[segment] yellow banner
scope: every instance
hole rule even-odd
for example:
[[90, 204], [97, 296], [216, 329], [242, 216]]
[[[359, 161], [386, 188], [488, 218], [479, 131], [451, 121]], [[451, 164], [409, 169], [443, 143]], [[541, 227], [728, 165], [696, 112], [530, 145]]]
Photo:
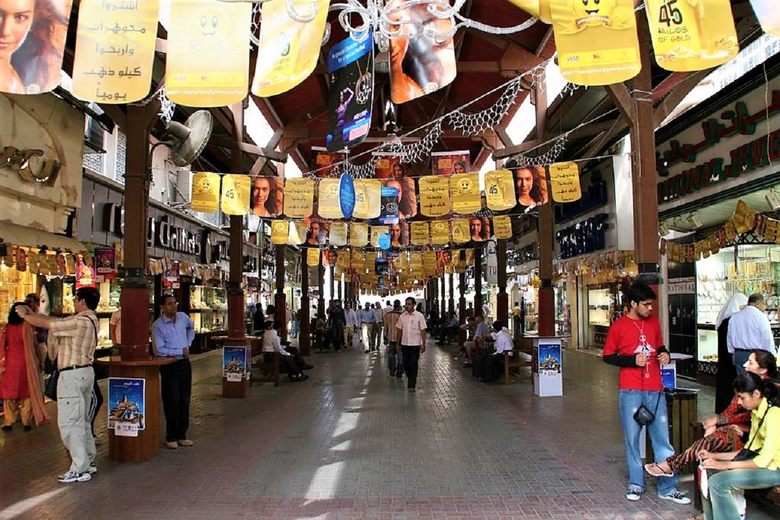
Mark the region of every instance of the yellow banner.
[[364, 223], [352, 222], [349, 227], [349, 242], [350, 246], [362, 247], [368, 245], [368, 225]]
[[223, 175], [222, 184], [221, 207], [224, 214], [229, 215], [244, 215], [248, 213], [249, 208], [251, 184], [250, 177], [245, 175], [231, 174]]
[[465, 261], [466, 265], [469, 266], [474, 264], [474, 250], [472, 249], [468, 249], [466, 250]]
[[340, 219], [344, 217], [341, 211], [339, 197], [339, 179], [331, 178], [324, 178], [319, 180], [318, 207], [317, 212], [320, 217], [327, 219]]
[[411, 244], [417, 246], [427, 246], [430, 242], [430, 230], [428, 222], [411, 222]]
[[272, 232], [271, 237], [271, 243], [274, 245], [287, 245], [290, 230], [289, 229], [289, 222], [285, 220], [272, 220], [271, 223], [271, 228]]
[[385, 233], [389, 233], [389, 226], [370, 226], [370, 242], [373, 247], [380, 247], [379, 242], [379, 237]]
[[511, 171], [507, 170], [495, 170], [487, 173], [485, 177], [485, 184], [486, 204], [488, 208], [494, 211], [502, 211], [511, 209], [516, 205], [514, 180]]
[[447, 245], [450, 241], [450, 226], [448, 221], [433, 221], [431, 224], [431, 243], [434, 245]]
[[573, 162], [566, 162], [562, 163], [555, 163], [549, 166], [550, 185], [552, 193], [552, 197], [555, 202], [566, 203], [577, 201], [582, 197], [579, 174], [579, 169], [577, 163]]
[[729, 0], [646, 0], [646, 10], [656, 60], [659, 66], [670, 71], [689, 71], [702, 70], [720, 65], [735, 56], [739, 51], [737, 37], [731, 7]]
[[429, 217], [438, 217], [447, 215], [451, 212], [449, 178], [445, 176], [426, 176], [419, 179], [420, 214]]
[[379, 217], [381, 210], [381, 191], [382, 185], [381, 181], [373, 179], [357, 179], [354, 181], [355, 193], [355, 205], [353, 213], [353, 218], [360, 219], [371, 219]]
[[307, 248], [307, 266], [312, 267], [319, 266], [320, 262], [320, 249], [315, 247], [310, 247], [312, 248]]
[[401, 252], [395, 261], [395, 265], [397, 270], [402, 271], [409, 269], [409, 258], [407, 253]]
[[493, 216], [493, 229], [496, 239], [512, 239], [512, 229], [511, 218], [506, 215], [501, 216]]
[[158, 22], [159, 0], [126, 3], [127, 9], [114, 10], [114, 3], [101, 0], [82, 0], [79, 5], [76, 47], [73, 68], [73, 94], [81, 99], [98, 103], [113, 104], [129, 103], [143, 99], [148, 93], [150, 88]]
[[220, 192], [220, 177], [218, 173], [202, 172], [197, 172], [192, 175], [191, 202], [191, 209], [194, 211], [210, 213], [219, 210]]
[[[423, 264], [423, 254], [418, 252], [411, 253], [410, 262], [411, 267], [413, 270], [416, 269], [422, 270]], [[434, 255], [433, 261], [435, 264], [435, 253]]]
[[274, 96], [288, 91], [306, 79], [314, 69], [318, 61], [324, 34], [330, 0], [292, 0], [293, 9], [303, 18], [311, 17], [313, 8], [317, 10], [314, 19], [308, 22], [299, 22], [291, 19], [286, 10], [286, 0], [269, 0], [263, 3], [256, 69], [251, 93], [261, 97]]
[[248, 3], [217, 3], [212, 0], [175, 0], [171, 2], [168, 29], [165, 84], [167, 97], [173, 102], [190, 107], [220, 107], [241, 101], [246, 97], [248, 88], [250, 36], [251, 28], [252, 6]]
[[450, 188], [452, 200], [452, 207], [454, 212], [462, 214], [469, 214], [477, 212], [481, 209], [481, 195], [479, 185], [479, 177], [478, 173], [464, 173], [462, 174], [453, 174], [450, 178]]
[[364, 254], [360, 252], [353, 251], [350, 258], [350, 268], [354, 269], [359, 271], [363, 269], [364, 259]]
[[289, 227], [288, 244], [299, 245], [303, 244], [306, 240], [308, 231], [308, 228], [306, 222], [301, 220], [296, 220], [291, 222], [291, 224]]
[[329, 243], [334, 246], [345, 246], [347, 243], [347, 232], [348, 234], [347, 224], [344, 222], [332, 222], [330, 226], [329, 239]]
[[311, 216], [313, 212], [314, 186], [314, 179], [296, 178], [294, 179], [288, 179], [285, 181], [284, 198], [284, 214], [290, 218], [306, 218]]
[[635, 76], [641, 69], [636, 23], [633, 0], [603, 0], [599, 3], [567, 0], [548, 0], [558, 55], [558, 61], [562, 76], [567, 81], [580, 85], [606, 85], [622, 82]]
[[470, 240], [469, 221], [470, 220], [462, 218], [460, 219], [454, 219], [451, 223], [451, 229], [453, 242], [460, 244], [468, 242]]
[[338, 256], [336, 265], [343, 269], [348, 269], [351, 264], [351, 252], [347, 249], [339, 249]]

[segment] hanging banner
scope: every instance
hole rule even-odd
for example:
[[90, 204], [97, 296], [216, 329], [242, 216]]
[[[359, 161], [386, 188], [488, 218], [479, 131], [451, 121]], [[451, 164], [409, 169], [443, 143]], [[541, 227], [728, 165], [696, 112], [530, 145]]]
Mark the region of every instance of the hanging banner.
[[343, 173], [339, 179], [339, 200], [340, 208], [344, 218], [351, 219], [353, 214], [355, 205], [355, 197], [354, 178], [348, 173]]
[[349, 246], [362, 247], [368, 245], [368, 225], [364, 223], [352, 222], [349, 227]]
[[250, 198], [250, 177], [244, 175], [228, 174], [223, 176], [222, 183], [221, 208], [223, 213], [227, 215], [244, 215], [248, 213]]
[[369, 220], [379, 217], [381, 212], [381, 193], [382, 185], [381, 181], [372, 179], [358, 179], [354, 181], [355, 191], [355, 205], [352, 218]]
[[577, 163], [573, 162], [567, 162], [563, 163], [555, 163], [549, 166], [550, 181], [550, 185], [553, 201], [561, 203], [568, 203], [580, 200], [582, 196], [579, 175], [579, 169]]
[[220, 175], [216, 173], [204, 172], [195, 172], [192, 177], [191, 186], [191, 198], [190, 209], [194, 211], [210, 213], [217, 211], [219, 209], [220, 193]]
[[549, 5], [561, 74], [565, 80], [575, 84], [592, 86], [618, 83], [636, 76], [641, 68], [641, 64], [633, 0], [611, 0], [598, 3], [594, 1], [549, 0]]
[[329, 108], [329, 130], [326, 138], [327, 148], [332, 151], [350, 147], [362, 142], [369, 132], [372, 117], [374, 64], [373, 53], [373, 36], [370, 30], [364, 40], [360, 42], [348, 37], [332, 46], [328, 52]]
[[287, 245], [288, 239], [290, 232], [289, 226], [289, 222], [285, 220], [272, 220], [271, 223], [271, 243], [274, 245]]
[[757, 18], [762, 28], [766, 33], [776, 37], [780, 37], [780, 12], [776, 0], [750, 0]]
[[366, 255], [361, 252], [353, 251], [350, 258], [350, 268], [361, 272], [364, 268], [365, 260]]
[[219, 107], [239, 102], [247, 96], [252, 7], [249, 3], [221, 3], [217, 5], [211, 0], [173, 0], [171, 4], [168, 30], [165, 84], [167, 97], [175, 103], [191, 107]]
[[397, 249], [408, 246], [410, 241], [409, 230], [409, 224], [406, 222], [400, 222], [398, 223], [390, 224], [389, 228], [390, 248]]
[[430, 241], [430, 233], [429, 222], [411, 222], [411, 244], [417, 246], [424, 246], [429, 245]]
[[319, 266], [320, 262], [320, 249], [315, 247], [307, 248], [307, 253], [306, 258], [307, 266], [311, 267], [315, 267]]
[[507, 215], [501, 216], [494, 216], [492, 222], [494, 234], [497, 239], [511, 239], [513, 235], [512, 230], [511, 218]]
[[434, 245], [445, 245], [450, 243], [450, 222], [438, 220], [431, 222], [431, 243]]
[[378, 179], [399, 179], [407, 177], [407, 172], [399, 157], [382, 153], [376, 153], [374, 161], [374, 177]]
[[[283, 93], [295, 87], [308, 77], [316, 66], [324, 34], [330, 0], [267, 0], [262, 7], [262, 21], [260, 31], [255, 74], [251, 92], [260, 97], [268, 97]], [[301, 22], [295, 21], [288, 15], [286, 6], [289, 2], [302, 18], [310, 18], [314, 14], [312, 21]], [[311, 12], [316, 8], [316, 14]]]
[[342, 269], [345, 270], [350, 268], [351, 260], [351, 252], [347, 249], [340, 249], [339, 252], [336, 265]]
[[319, 179], [318, 203], [317, 214], [321, 217], [327, 219], [339, 219], [343, 218], [339, 198], [339, 178]]
[[251, 191], [250, 208], [253, 214], [259, 217], [264, 218], [276, 217], [282, 214], [284, 206], [284, 196], [283, 181], [282, 177], [264, 176], [259, 176], [252, 179]]
[[311, 216], [313, 212], [314, 189], [315, 187], [314, 180], [305, 178], [286, 179], [284, 189], [284, 215], [290, 218], [307, 218]]
[[531, 166], [519, 168], [515, 170], [514, 175], [517, 198], [517, 202], [520, 206], [531, 208], [548, 202], [548, 193], [546, 179], [546, 172], [544, 166]]
[[400, 104], [431, 93], [449, 84], [455, 79], [457, 71], [454, 44], [452, 36], [437, 41], [436, 35], [443, 35], [453, 30], [451, 18], [438, 18], [430, 14], [426, 4], [413, 5], [399, 10], [402, 5], [411, 3], [404, 0], [389, 0], [385, 8], [393, 30], [397, 32], [397, 36], [390, 39], [390, 63], [391, 97], [393, 103]]
[[289, 230], [288, 238], [287, 243], [293, 245], [299, 245], [303, 244], [306, 240], [308, 232], [308, 227], [306, 221], [300, 220], [295, 220], [290, 223]]
[[481, 196], [479, 184], [479, 177], [477, 173], [466, 173], [464, 174], [453, 174], [450, 178], [450, 189], [452, 200], [452, 208], [455, 213], [464, 214], [471, 214], [481, 210]]
[[398, 213], [399, 199], [399, 191], [397, 187], [384, 185], [381, 189], [381, 197], [379, 222], [383, 224], [393, 224], [399, 221]]
[[472, 217], [469, 221], [469, 237], [471, 241], [477, 242], [481, 242], [489, 239], [492, 235], [490, 223], [490, 219], [486, 217]]
[[309, 219], [307, 223], [306, 245], [324, 245], [328, 243], [329, 223], [311, 219]]
[[420, 212], [423, 216], [432, 217], [441, 217], [449, 214], [451, 210], [450, 197], [450, 186], [449, 179], [445, 177], [435, 176], [426, 176], [419, 179]]
[[318, 177], [339, 177], [342, 173], [343, 167], [343, 163], [345, 156], [343, 152], [329, 152], [325, 148], [317, 146], [311, 146], [311, 152], [312, 162], [314, 169], [314, 174]]
[[335, 266], [337, 262], [338, 254], [336, 250], [332, 249], [326, 249], [322, 250], [321, 259], [322, 265], [326, 267]]
[[35, 94], [48, 92], [54, 89], [59, 83], [72, 0], [61, 0], [37, 1], [27, 0], [12, 2], [1, 2], [0, 7], [0, 60], [4, 61], [0, 82], [0, 92], [15, 94]]
[[330, 245], [337, 246], [343, 246], [347, 245], [347, 232], [348, 234], [347, 225], [345, 222], [333, 222], [330, 224], [329, 241]]
[[389, 226], [370, 226], [370, 245], [379, 249], [380, 245], [380, 237], [381, 235], [389, 232]]
[[388, 179], [381, 181], [383, 185], [383, 189], [388, 188], [394, 188], [397, 192], [397, 200], [398, 218], [404, 220], [415, 217], [417, 213], [417, 195], [415, 189], [414, 179], [409, 177], [403, 177], [396, 179]]
[[73, 94], [83, 100], [108, 104], [129, 103], [143, 99], [149, 93], [157, 33], [159, 0], [148, 0], [141, 2], [108, 2], [104, 0], [82, 0], [79, 5], [76, 45], [73, 67]]
[[485, 186], [486, 204], [488, 208], [494, 211], [502, 211], [511, 209], [516, 205], [514, 180], [512, 174], [509, 170], [498, 170], [489, 172], [485, 176]]
[[695, 1], [681, 0], [647, 0], [645, 9], [649, 25], [655, 58], [658, 65], [667, 70], [682, 72], [700, 70], [718, 66], [735, 56], [739, 50], [738, 42], [731, 9], [730, 0], [699, 0]]
[[451, 230], [453, 242], [460, 244], [468, 242], [470, 239], [469, 220], [464, 218], [460, 218], [458, 219], [454, 219], [451, 223]]
[[453, 174], [463, 173], [467, 173], [471, 172], [470, 153], [467, 149], [460, 151], [431, 152], [431, 156], [432, 170], [435, 175], [442, 175], [449, 176]]
[[113, 248], [98, 248], [94, 250], [94, 259], [96, 274], [102, 277], [106, 280], [111, 280], [116, 278], [117, 273], [116, 250]]

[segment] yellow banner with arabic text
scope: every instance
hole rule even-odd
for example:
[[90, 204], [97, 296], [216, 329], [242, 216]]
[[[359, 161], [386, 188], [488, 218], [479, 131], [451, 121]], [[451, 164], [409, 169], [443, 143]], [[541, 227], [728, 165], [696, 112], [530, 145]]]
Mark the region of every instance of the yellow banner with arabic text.
[[493, 216], [493, 230], [494, 234], [497, 239], [511, 239], [513, 234], [512, 231], [512, 227], [511, 218], [506, 215], [501, 216]]
[[420, 214], [429, 217], [438, 217], [448, 215], [451, 211], [449, 178], [445, 176], [426, 176], [419, 179], [419, 188]]
[[430, 231], [429, 222], [411, 222], [411, 244], [417, 246], [427, 246], [430, 242]]
[[307, 262], [307, 266], [312, 267], [319, 266], [320, 262], [320, 249], [315, 247], [307, 248], [307, 257], [306, 255]]
[[347, 223], [343, 222], [332, 222], [330, 226], [329, 239], [330, 245], [337, 246], [343, 246], [347, 245], [348, 237], [347, 235], [348, 231]]
[[303, 244], [307, 240], [308, 228], [306, 221], [300, 220], [294, 220], [289, 227], [288, 244], [299, 245]]
[[294, 179], [288, 179], [285, 181], [284, 198], [284, 214], [290, 218], [307, 218], [311, 216], [313, 212], [313, 205], [315, 186], [313, 179], [299, 178]]
[[357, 222], [352, 222], [349, 227], [349, 246], [362, 247], [368, 245], [368, 224]]
[[574, 202], [582, 198], [578, 164], [574, 162], [565, 162], [563, 163], [553, 163], [549, 168], [550, 185], [552, 193], [552, 197], [555, 202], [564, 203]]

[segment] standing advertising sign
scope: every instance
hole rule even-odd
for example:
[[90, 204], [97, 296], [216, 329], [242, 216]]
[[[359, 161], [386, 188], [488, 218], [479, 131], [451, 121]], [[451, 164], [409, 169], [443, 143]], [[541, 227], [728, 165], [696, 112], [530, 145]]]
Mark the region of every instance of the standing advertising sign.
[[367, 136], [371, 122], [371, 110], [373, 102], [373, 80], [374, 74], [373, 37], [369, 31], [368, 36], [360, 43], [349, 37], [334, 45], [328, 53], [329, 91], [329, 129], [326, 140], [328, 150], [335, 151], [358, 144]]
[[107, 427], [114, 430], [116, 436], [138, 437], [138, 431], [145, 429], [145, 378], [131, 378], [109, 377], [108, 382], [108, 404], [107, 408], [108, 416]]
[[223, 348], [223, 376], [229, 382], [240, 382], [245, 379], [248, 379], [250, 374], [247, 359], [248, 346], [227, 346]]
[[562, 396], [563, 392], [562, 377], [562, 348], [560, 338], [541, 337], [534, 341], [534, 361], [533, 372], [534, 391], [535, 395], [542, 397], [555, 396]]

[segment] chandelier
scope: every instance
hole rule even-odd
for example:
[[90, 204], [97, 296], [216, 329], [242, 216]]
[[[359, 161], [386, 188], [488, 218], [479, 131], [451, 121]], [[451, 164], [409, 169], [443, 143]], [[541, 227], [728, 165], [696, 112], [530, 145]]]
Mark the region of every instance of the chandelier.
[[[424, 5], [431, 17], [440, 20], [450, 20], [449, 29], [443, 32], [438, 31], [435, 23], [426, 23], [421, 32], [439, 43], [450, 38], [461, 28], [469, 28], [493, 34], [503, 35], [522, 31], [532, 26], [538, 20], [534, 16], [519, 25], [508, 27], [496, 27], [473, 20], [459, 13], [466, 0], [456, 0], [451, 4], [449, 0], [400, 0], [396, 1], [376, 0], [335, 0], [330, 4], [329, 11], [338, 13], [338, 20], [343, 29], [356, 41], [363, 40], [372, 33], [381, 52], [387, 51], [389, 39], [408, 38], [409, 31], [404, 30], [403, 25], [419, 23], [402, 17], [402, 11], [417, 6]], [[307, 2], [308, 8], [300, 9], [301, 1], [285, 0], [287, 15], [298, 23], [307, 23], [313, 21], [316, 15], [318, 2], [314, 0]], [[269, 0], [220, 0], [224, 2], [246, 2], [255, 4], [255, 9], [259, 9], [262, 16], [262, 4]], [[326, 32], [325, 44], [330, 33], [329, 28]]]

